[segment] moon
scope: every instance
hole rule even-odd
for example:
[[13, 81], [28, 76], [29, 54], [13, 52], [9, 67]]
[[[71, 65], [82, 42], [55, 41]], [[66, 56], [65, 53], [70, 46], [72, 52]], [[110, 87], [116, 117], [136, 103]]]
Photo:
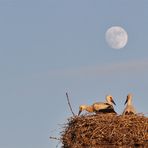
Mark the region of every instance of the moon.
[[127, 33], [122, 27], [118, 26], [113, 26], [111, 27], [106, 31], [105, 36], [106, 41], [108, 45], [112, 48], [116, 49], [120, 49], [124, 47], [125, 47], [126, 43], [127, 45], [128, 39], [128, 35]]

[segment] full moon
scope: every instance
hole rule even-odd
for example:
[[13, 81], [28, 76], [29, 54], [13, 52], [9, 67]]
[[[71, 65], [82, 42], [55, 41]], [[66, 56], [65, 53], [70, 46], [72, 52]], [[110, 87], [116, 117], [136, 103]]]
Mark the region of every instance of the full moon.
[[106, 32], [105, 35], [106, 41], [110, 47], [116, 49], [120, 49], [124, 47], [125, 47], [126, 43], [127, 45], [128, 39], [128, 35], [127, 33], [122, 27], [118, 26], [112, 26], [114, 27], [110, 27]]

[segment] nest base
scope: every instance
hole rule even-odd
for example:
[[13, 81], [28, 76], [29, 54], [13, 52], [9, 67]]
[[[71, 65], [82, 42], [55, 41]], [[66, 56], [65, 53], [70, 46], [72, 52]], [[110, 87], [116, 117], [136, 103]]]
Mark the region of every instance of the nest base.
[[99, 114], [97, 115], [85, 115], [72, 117], [68, 119], [68, 122], [64, 128], [64, 130], [62, 133], [61, 139], [63, 146], [63, 148], [85, 148], [89, 147], [94, 148], [112, 148], [112, 147], [116, 148], [120, 146], [120, 148], [139, 147], [143, 147], [148, 148], [148, 118], [141, 115], [133, 115], [119, 116], [111, 114]]

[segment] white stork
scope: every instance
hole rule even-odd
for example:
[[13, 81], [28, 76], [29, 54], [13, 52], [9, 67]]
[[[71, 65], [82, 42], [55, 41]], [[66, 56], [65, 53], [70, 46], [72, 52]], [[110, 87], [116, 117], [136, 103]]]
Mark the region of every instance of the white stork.
[[80, 113], [84, 110], [86, 110], [88, 112], [103, 113], [117, 113], [114, 111], [113, 104], [116, 105], [114, 101], [112, 96], [111, 95], [107, 95], [106, 98], [106, 102], [98, 102], [94, 103], [91, 105], [90, 106], [86, 105], [82, 105], [79, 107], [79, 111], [78, 115], [80, 115]]
[[125, 104], [127, 104], [122, 114], [123, 115], [137, 114], [136, 113], [136, 111], [133, 105], [132, 104], [132, 94], [128, 94], [127, 96], [127, 100], [126, 98]]

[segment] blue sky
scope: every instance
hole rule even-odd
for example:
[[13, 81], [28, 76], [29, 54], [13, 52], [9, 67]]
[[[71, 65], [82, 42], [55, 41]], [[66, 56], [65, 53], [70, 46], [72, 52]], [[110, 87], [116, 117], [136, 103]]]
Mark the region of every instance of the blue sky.
[[[0, 76], [0, 115], [1, 119], [0, 128], [0, 147], [5, 148], [43, 148], [56, 147], [57, 141], [49, 140], [49, 136], [58, 136], [61, 130], [61, 124], [67, 122], [67, 118], [72, 115], [67, 104], [65, 92], [68, 92], [74, 112], [77, 113], [80, 104], [91, 104], [96, 101], [103, 101], [107, 94], [112, 94], [117, 105], [115, 108], [120, 115], [124, 108], [124, 103], [126, 96], [129, 92], [133, 94], [133, 103], [139, 112], [148, 113], [147, 106], [148, 102], [147, 95], [148, 81], [147, 77], [148, 73], [148, 28], [148, 8], [147, 10], [148, 0], [129, 0], [92, 0], [94, 1], [86, 0], [31, 0], [0, 0], [0, 65], [1, 69]], [[107, 44], [105, 40], [105, 33], [108, 28], [115, 25], [122, 26], [128, 32], [129, 38], [128, 43], [123, 49], [119, 50], [111, 49]]]

